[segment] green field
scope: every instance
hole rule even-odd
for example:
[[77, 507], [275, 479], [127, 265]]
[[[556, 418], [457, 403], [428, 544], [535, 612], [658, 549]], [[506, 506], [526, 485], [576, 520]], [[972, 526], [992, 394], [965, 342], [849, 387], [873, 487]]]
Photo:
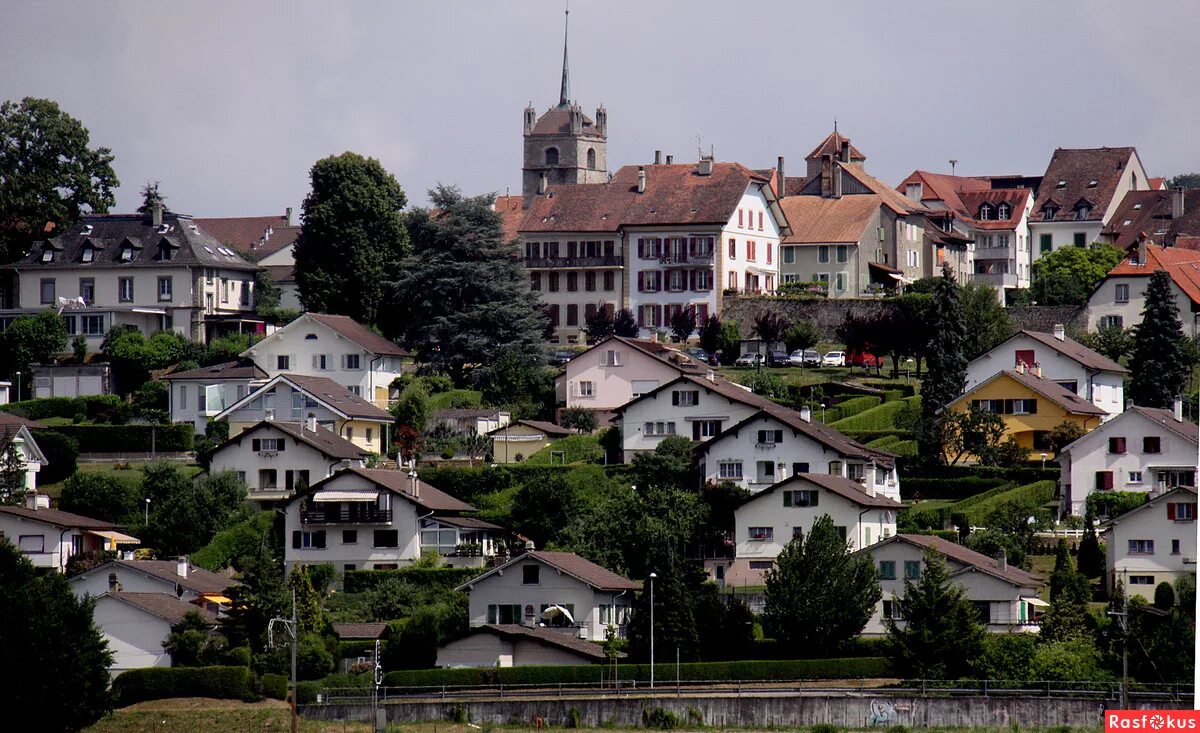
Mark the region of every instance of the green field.
[[[102, 463], [80, 463], [76, 469], [80, 472], [109, 474], [108, 475], [135, 483], [141, 480], [141, 469], [147, 462], [133, 462], [128, 464], [129, 468], [117, 468], [119, 462], [104, 462]], [[48, 484], [39, 484], [38, 489], [56, 500], [61, 494], [63, 482]], [[198, 475], [203, 471], [198, 464], [186, 464], [183, 469], [192, 477]]]

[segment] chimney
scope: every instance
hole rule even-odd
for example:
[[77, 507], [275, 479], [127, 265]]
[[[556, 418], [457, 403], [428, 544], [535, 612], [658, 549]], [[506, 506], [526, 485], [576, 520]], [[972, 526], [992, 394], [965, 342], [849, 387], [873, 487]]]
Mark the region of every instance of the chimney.
[[1021, 374], [1025, 374], [1025, 362], [1018, 360], [1015, 365], [1015, 369], [1016, 373]]
[[121, 586], [117, 578], [116, 573], [110, 573], [108, 580], [108, 592], [113, 593], [119, 592], [121, 590]]
[[273, 409], [269, 409], [265, 411], [265, 420], [269, 421], [273, 421], [275, 418], [275, 414]]
[[293, 207], [287, 207], [285, 211], [285, 226], [293, 226]]
[[841, 140], [840, 153], [840, 162], [850, 162], [850, 142], [846, 139]]
[[637, 192], [640, 194], [645, 192], [646, 188], [646, 174], [644, 168], [639, 166], [637, 178]]
[[307, 418], [306, 423], [306, 427], [309, 432], [315, 433], [317, 429], [317, 421], [315, 415], [310, 414]]
[[668, 154], [665, 159], [667, 165], [672, 165], [673, 163], [673, 156], [672, 154]]
[[1182, 398], [1177, 396], [1173, 401], [1173, 416], [1176, 422], [1183, 422], [1183, 403]]
[[181, 556], [177, 561], [176, 573], [178, 577], [187, 578], [188, 574], [188, 560], [186, 556]]
[[777, 156], [777, 198], [782, 200], [786, 195], [786, 181], [784, 164], [785, 164], [784, 156]]
[[1136, 255], [1137, 261], [1132, 264], [1141, 266], [1145, 266], [1147, 261], [1147, 252], [1146, 248], [1147, 242], [1145, 237], [1141, 237], [1138, 242]]
[[662, 161], [662, 150], [655, 150], [654, 157], [654, 165], [661, 165]]
[[152, 225], [156, 228], [160, 227], [163, 222], [163, 207], [161, 201], [155, 200], [152, 206], [151, 212], [152, 214]]
[[715, 370], [708, 370], [706, 375], [707, 379], [710, 383], [716, 383]]
[[1181, 219], [1185, 213], [1185, 193], [1183, 187], [1175, 187], [1172, 192], [1172, 219]]
[[35, 511], [39, 509], [38, 495], [35, 489], [30, 489], [25, 492], [25, 508], [31, 510]]
[[1053, 334], [1055, 339], [1061, 341], [1065, 341], [1065, 328], [1063, 324], [1055, 324], [1053, 328]]
[[699, 161], [698, 170], [698, 175], [707, 176], [712, 174], [713, 160], [711, 156], [702, 156]]
[[800, 419], [807, 423], [811, 423], [811, 408], [806, 405], [802, 405], [799, 410]]
[[833, 191], [834, 198], [840, 199], [843, 194], [843, 177], [840, 165], [832, 165]]
[[1001, 547], [1000, 554], [998, 561], [999, 568], [1002, 572], [1006, 572], [1008, 569], [1007, 554], [1006, 549], [1002, 548]]
[[538, 188], [538, 194], [541, 195], [546, 193], [548, 185], [548, 179], [547, 174], [544, 170], [540, 176]]
[[821, 195], [827, 198], [833, 195], [832, 173], [833, 167], [831, 155], [823, 155], [821, 162]]

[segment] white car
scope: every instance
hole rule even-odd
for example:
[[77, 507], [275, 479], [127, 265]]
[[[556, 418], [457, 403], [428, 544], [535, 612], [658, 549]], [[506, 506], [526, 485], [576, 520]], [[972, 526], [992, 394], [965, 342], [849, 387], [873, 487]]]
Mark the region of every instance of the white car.
[[760, 364], [764, 361], [762, 355], [755, 353], [747, 353], [738, 357], [734, 362], [735, 366], [755, 366]]
[[832, 351], [825, 354], [821, 361], [821, 366], [826, 367], [844, 367], [846, 364], [846, 359], [845, 352], [841, 351]]

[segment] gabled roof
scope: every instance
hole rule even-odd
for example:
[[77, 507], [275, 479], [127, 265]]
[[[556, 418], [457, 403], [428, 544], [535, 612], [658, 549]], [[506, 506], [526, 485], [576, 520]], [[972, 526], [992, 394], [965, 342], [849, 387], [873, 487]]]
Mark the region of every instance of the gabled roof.
[[287, 384], [311, 397], [331, 411], [346, 419], [358, 419], [372, 421], [392, 422], [394, 418], [387, 412], [381, 409], [328, 378], [294, 374], [278, 374], [269, 381], [248, 394], [218, 414], [214, 419], [221, 419], [247, 404], [253, 399], [273, 389], [282, 382]]
[[410, 356], [409, 352], [347, 316], [316, 313], [305, 313], [299, 318], [285, 326], [243, 352], [240, 356], [250, 358], [265, 344], [288, 337], [294, 333], [303, 333], [306, 326], [313, 322], [318, 323], [333, 331], [340, 336], [373, 354], [389, 356]]
[[[44, 465], [49, 463], [48, 459], [36, 441], [27, 424], [0, 421], [0, 452], [7, 451], [9, 445], [15, 440], [19, 440], [23, 442], [29, 454], [29, 460]], [[32, 424], [42, 428], [37, 422]], [[9, 415], [8, 417], [17, 417]]]
[[216, 614], [206, 608], [181, 600], [173, 595], [166, 593], [140, 592], [122, 592], [106, 592], [97, 598], [103, 598], [107, 597], [122, 602], [166, 621], [173, 625], [177, 624], [183, 621], [186, 614], [193, 612], [197, 613], [208, 622], [215, 624], [217, 620]]
[[905, 195], [907, 183], [922, 183], [922, 194], [920, 203], [928, 202], [941, 202], [945, 207], [962, 218], [967, 211], [966, 207], [961, 197], [962, 193], [973, 191], [991, 191], [991, 183], [985, 179], [935, 173], [927, 171], [916, 170], [897, 186], [897, 191]]
[[565, 436], [579, 433], [578, 429], [570, 428], [566, 428], [550, 422], [533, 420], [517, 420], [488, 432], [488, 435], [495, 435], [503, 432], [513, 427], [520, 425], [526, 426], [544, 433], [548, 436], [564, 437]]
[[[187, 215], [165, 212], [162, 227], [156, 228], [149, 217], [138, 214], [85, 216], [79, 222], [63, 229], [59, 236], [35, 244], [22, 259], [3, 268], [29, 271], [108, 269], [131, 269], [197, 266], [249, 271], [256, 271], [260, 269], [200, 227]], [[53, 262], [42, 262], [42, 253], [48, 247], [56, 252]], [[121, 261], [121, 251], [129, 247], [136, 255], [129, 261]], [[91, 262], [81, 261], [85, 248], [93, 249], [94, 256]], [[171, 258], [168, 262], [156, 259], [161, 248], [170, 253]]]
[[1058, 208], [1053, 221], [1076, 221], [1074, 205], [1083, 198], [1093, 203], [1086, 221], [1102, 221], [1126, 167], [1137, 154], [1133, 147], [1087, 149], [1056, 149], [1047, 167], [1031, 217], [1034, 222], [1047, 221], [1042, 213], [1047, 203], [1053, 201]]
[[[983, 191], [962, 192], [960, 196], [964, 208], [959, 217], [965, 219], [973, 228], [985, 230], [1011, 230], [1018, 227], [1033, 194], [1029, 189], [1015, 188]], [[992, 207], [993, 216], [998, 216], [999, 205], [1003, 203], [1009, 206], [1009, 216], [1004, 219], [994, 218], [985, 220], [978, 217], [985, 202]]]
[[[832, 155], [836, 158], [840, 153], [843, 143], [849, 144], [851, 140], [835, 130], [828, 135], [806, 156], [806, 160], [817, 158], [827, 155]], [[865, 161], [866, 155], [850, 143], [849, 150], [849, 155], [851, 162], [858, 162]]]
[[952, 401], [948, 407], [969, 399], [977, 392], [1000, 377], [1005, 376], [1054, 403], [1068, 413], [1082, 415], [1108, 415], [1107, 411], [1082, 398], [1053, 381], [1035, 375], [1027, 371], [1022, 372], [1014, 369], [999, 371], [968, 390], [964, 394]]
[[371, 453], [318, 424], [316, 431], [310, 431], [304, 423], [264, 420], [246, 429], [224, 442], [214, 450], [214, 455], [227, 447], [238, 444], [255, 432], [273, 429], [313, 448], [330, 458], [343, 459], [364, 459]]
[[385, 622], [365, 622], [363, 623], [333, 623], [332, 627], [336, 635], [343, 640], [373, 640], [383, 638], [389, 625]]
[[811, 473], [799, 473], [789, 477], [747, 498], [742, 502], [742, 506], [756, 501], [765, 495], [771, 494], [777, 489], [787, 487], [799, 482], [807, 482], [838, 495], [861, 507], [898, 509], [904, 507], [901, 502], [878, 494], [872, 495], [867, 493], [862, 484], [856, 481], [839, 476]]
[[24, 427], [32, 429], [41, 429], [47, 427], [43, 424], [15, 414], [0, 409], [0, 427], [5, 428], [15, 428]]
[[242, 380], [247, 379], [254, 380], [267, 378], [268, 374], [250, 360], [241, 360], [226, 362], [190, 370], [169, 373], [161, 378], [165, 380]]
[[578, 555], [567, 552], [530, 551], [517, 555], [505, 563], [483, 574], [460, 586], [456, 590], [468, 590], [474, 585], [516, 563], [533, 559], [558, 570], [598, 590], [608, 591], [639, 590], [642, 586]]
[[[1134, 250], [1109, 272], [1107, 277], [1122, 276], [1148, 277], [1158, 270], [1165, 270], [1173, 281], [1194, 304], [1200, 304], [1200, 251], [1178, 247], [1164, 247], [1152, 244], [1145, 244]], [[1142, 264], [1134, 264], [1133, 253], [1139, 250], [1143, 252], [1145, 260]]]
[[225, 245], [245, 254], [254, 253], [256, 257], [261, 258], [278, 251], [294, 243], [299, 234], [301, 227], [289, 224], [287, 214], [276, 216], [232, 217], [210, 217], [198, 218], [194, 220], [199, 226]]
[[[902, 542], [924, 549], [930, 549], [956, 562], [986, 573], [1013, 585], [1024, 588], [1039, 588], [1043, 583], [1042, 577], [1010, 565], [1002, 567], [999, 560], [938, 537], [930, 535], [898, 534], [892, 537], [865, 548], [858, 552], [872, 552], [889, 543]], [[957, 573], [951, 571], [952, 576]]]
[[1197, 491], [1195, 487], [1180, 486], [1155, 496], [1151, 496], [1141, 505], [1112, 518], [1101, 526], [1101, 533], [1106, 533], [1110, 531], [1119, 523], [1148, 508], [1157, 506], [1170, 500], [1182, 498], [1195, 500], [1197, 496]]
[[[479, 634], [493, 634], [509, 640], [527, 640], [546, 646], [550, 646], [583, 656], [595, 661], [602, 661], [608, 658], [601, 644], [578, 638], [573, 634], [542, 627], [529, 627], [518, 624], [486, 624], [481, 626], [471, 628], [467, 633], [467, 637]], [[622, 652], [617, 655], [623, 658], [626, 654]]]
[[117, 567], [135, 571], [168, 583], [172, 587], [176, 584], [187, 590], [200, 594], [218, 594], [235, 584], [233, 580], [223, 575], [188, 564], [186, 577], [179, 576], [177, 572], [178, 563], [174, 560], [115, 560], [91, 569], [71, 578], [71, 582], [78, 582], [77, 578], [83, 578], [95, 574], [107, 574]]
[[898, 215], [906, 215], [928, 212], [921, 204], [914, 202], [888, 185], [868, 174], [860, 164], [850, 163], [838, 163], [840, 167], [855, 180], [880, 197], [885, 205]]
[[[653, 358], [674, 368], [681, 373], [697, 373], [703, 369], [707, 369], [706, 365], [701, 364], [685, 353], [659, 342], [643, 339], [638, 339], [619, 336], [609, 336], [573, 357], [571, 361], [579, 359], [582, 355], [601, 348], [611, 348], [614, 341], [629, 347], [640, 353]], [[560, 375], [565, 374], [569, 363], [564, 366]]]
[[401, 497], [408, 501], [429, 511], [464, 512], [476, 511], [475, 507], [452, 496], [417, 478], [418, 496], [412, 493], [413, 484], [408, 472], [400, 470], [376, 469], [353, 467], [347, 467], [311, 485], [308, 490], [292, 497], [288, 502], [293, 502], [318, 491], [345, 474], [353, 474], [365, 479], [378, 487]]
[[7, 514], [21, 519], [38, 522], [66, 529], [95, 530], [115, 530], [119, 528], [117, 524], [51, 508], [30, 509], [23, 506], [0, 506], [0, 514]]
[[1126, 368], [1067, 336], [1060, 340], [1050, 333], [1021, 329], [974, 361], [981, 359], [1005, 347], [1010, 341], [1021, 336], [1026, 336], [1050, 348], [1064, 357], [1076, 362], [1087, 369], [1124, 374], [1129, 372]]
[[1176, 420], [1172, 410], [1135, 406], [1131, 406], [1093, 430], [1083, 435], [1060, 449], [1059, 454], [1068, 453], [1085, 442], [1122, 428], [1124, 423], [1136, 417], [1148, 420], [1153, 424], [1168, 430], [1192, 444], [1200, 445], [1200, 426], [1190, 420]]
[[645, 401], [656, 398], [658, 394], [682, 384], [694, 386], [711, 393], [715, 393], [735, 402], [759, 409], [775, 409], [777, 404], [731, 381], [715, 376], [711, 379], [705, 376], [690, 374], [683, 374], [645, 393], [614, 409], [614, 413], [623, 413], [630, 407]]
[[873, 217], [883, 203], [882, 198], [874, 194], [843, 195], [839, 198], [805, 195], [788, 196], [779, 202], [792, 226], [792, 233], [782, 240], [783, 244], [858, 243], [862, 238]]
[[751, 424], [761, 419], [773, 420], [789, 428], [795, 433], [802, 434], [845, 458], [858, 458], [879, 463], [889, 468], [895, 465], [896, 456], [888, 452], [868, 447], [856, 441], [820, 421], [802, 419], [799, 413], [778, 405], [760, 410], [705, 442], [696, 448], [696, 452], [704, 452], [721, 440], [737, 434]]

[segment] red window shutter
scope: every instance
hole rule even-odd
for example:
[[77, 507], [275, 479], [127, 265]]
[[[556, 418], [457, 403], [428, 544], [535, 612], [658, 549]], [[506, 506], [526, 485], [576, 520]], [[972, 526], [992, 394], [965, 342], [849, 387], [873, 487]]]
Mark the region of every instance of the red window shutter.
[[700, 441], [702, 436], [701, 433], [701, 424], [698, 420], [692, 423], [693, 427], [693, 440]]
[[1170, 520], [1176, 520], [1176, 503], [1167, 503], [1167, 518]]
[[1033, 366], [1035, 362], [1035, 354], [1034, 350], [1017, 350], [1015, 353], [1015, 357], [1014, 364], [1023, 364], [1027, 367]]
[[1107, 490], [1111, 490], [1114, 485], [1114, 475], [1112, 471], [1105, 471], [1104, 474], [1104, 488]]
[[692, 291], [697, 289], [697, 271], [692, 270], [689, 274], [689, 287]]
[[762, 230], [763, 228], [763, 212], [759, 211], [761, 212], [758, 212], [758, 229]]
[[655, 283], [656, 289], [661, 291], [662, 287], [662, 279], [663, 273], [660, 271], [655, 271]]
[[696, 253], [697, 242], [696, 237], [690, 237], [688, 241], [688, 251], [690, 256], [694, 256]]

